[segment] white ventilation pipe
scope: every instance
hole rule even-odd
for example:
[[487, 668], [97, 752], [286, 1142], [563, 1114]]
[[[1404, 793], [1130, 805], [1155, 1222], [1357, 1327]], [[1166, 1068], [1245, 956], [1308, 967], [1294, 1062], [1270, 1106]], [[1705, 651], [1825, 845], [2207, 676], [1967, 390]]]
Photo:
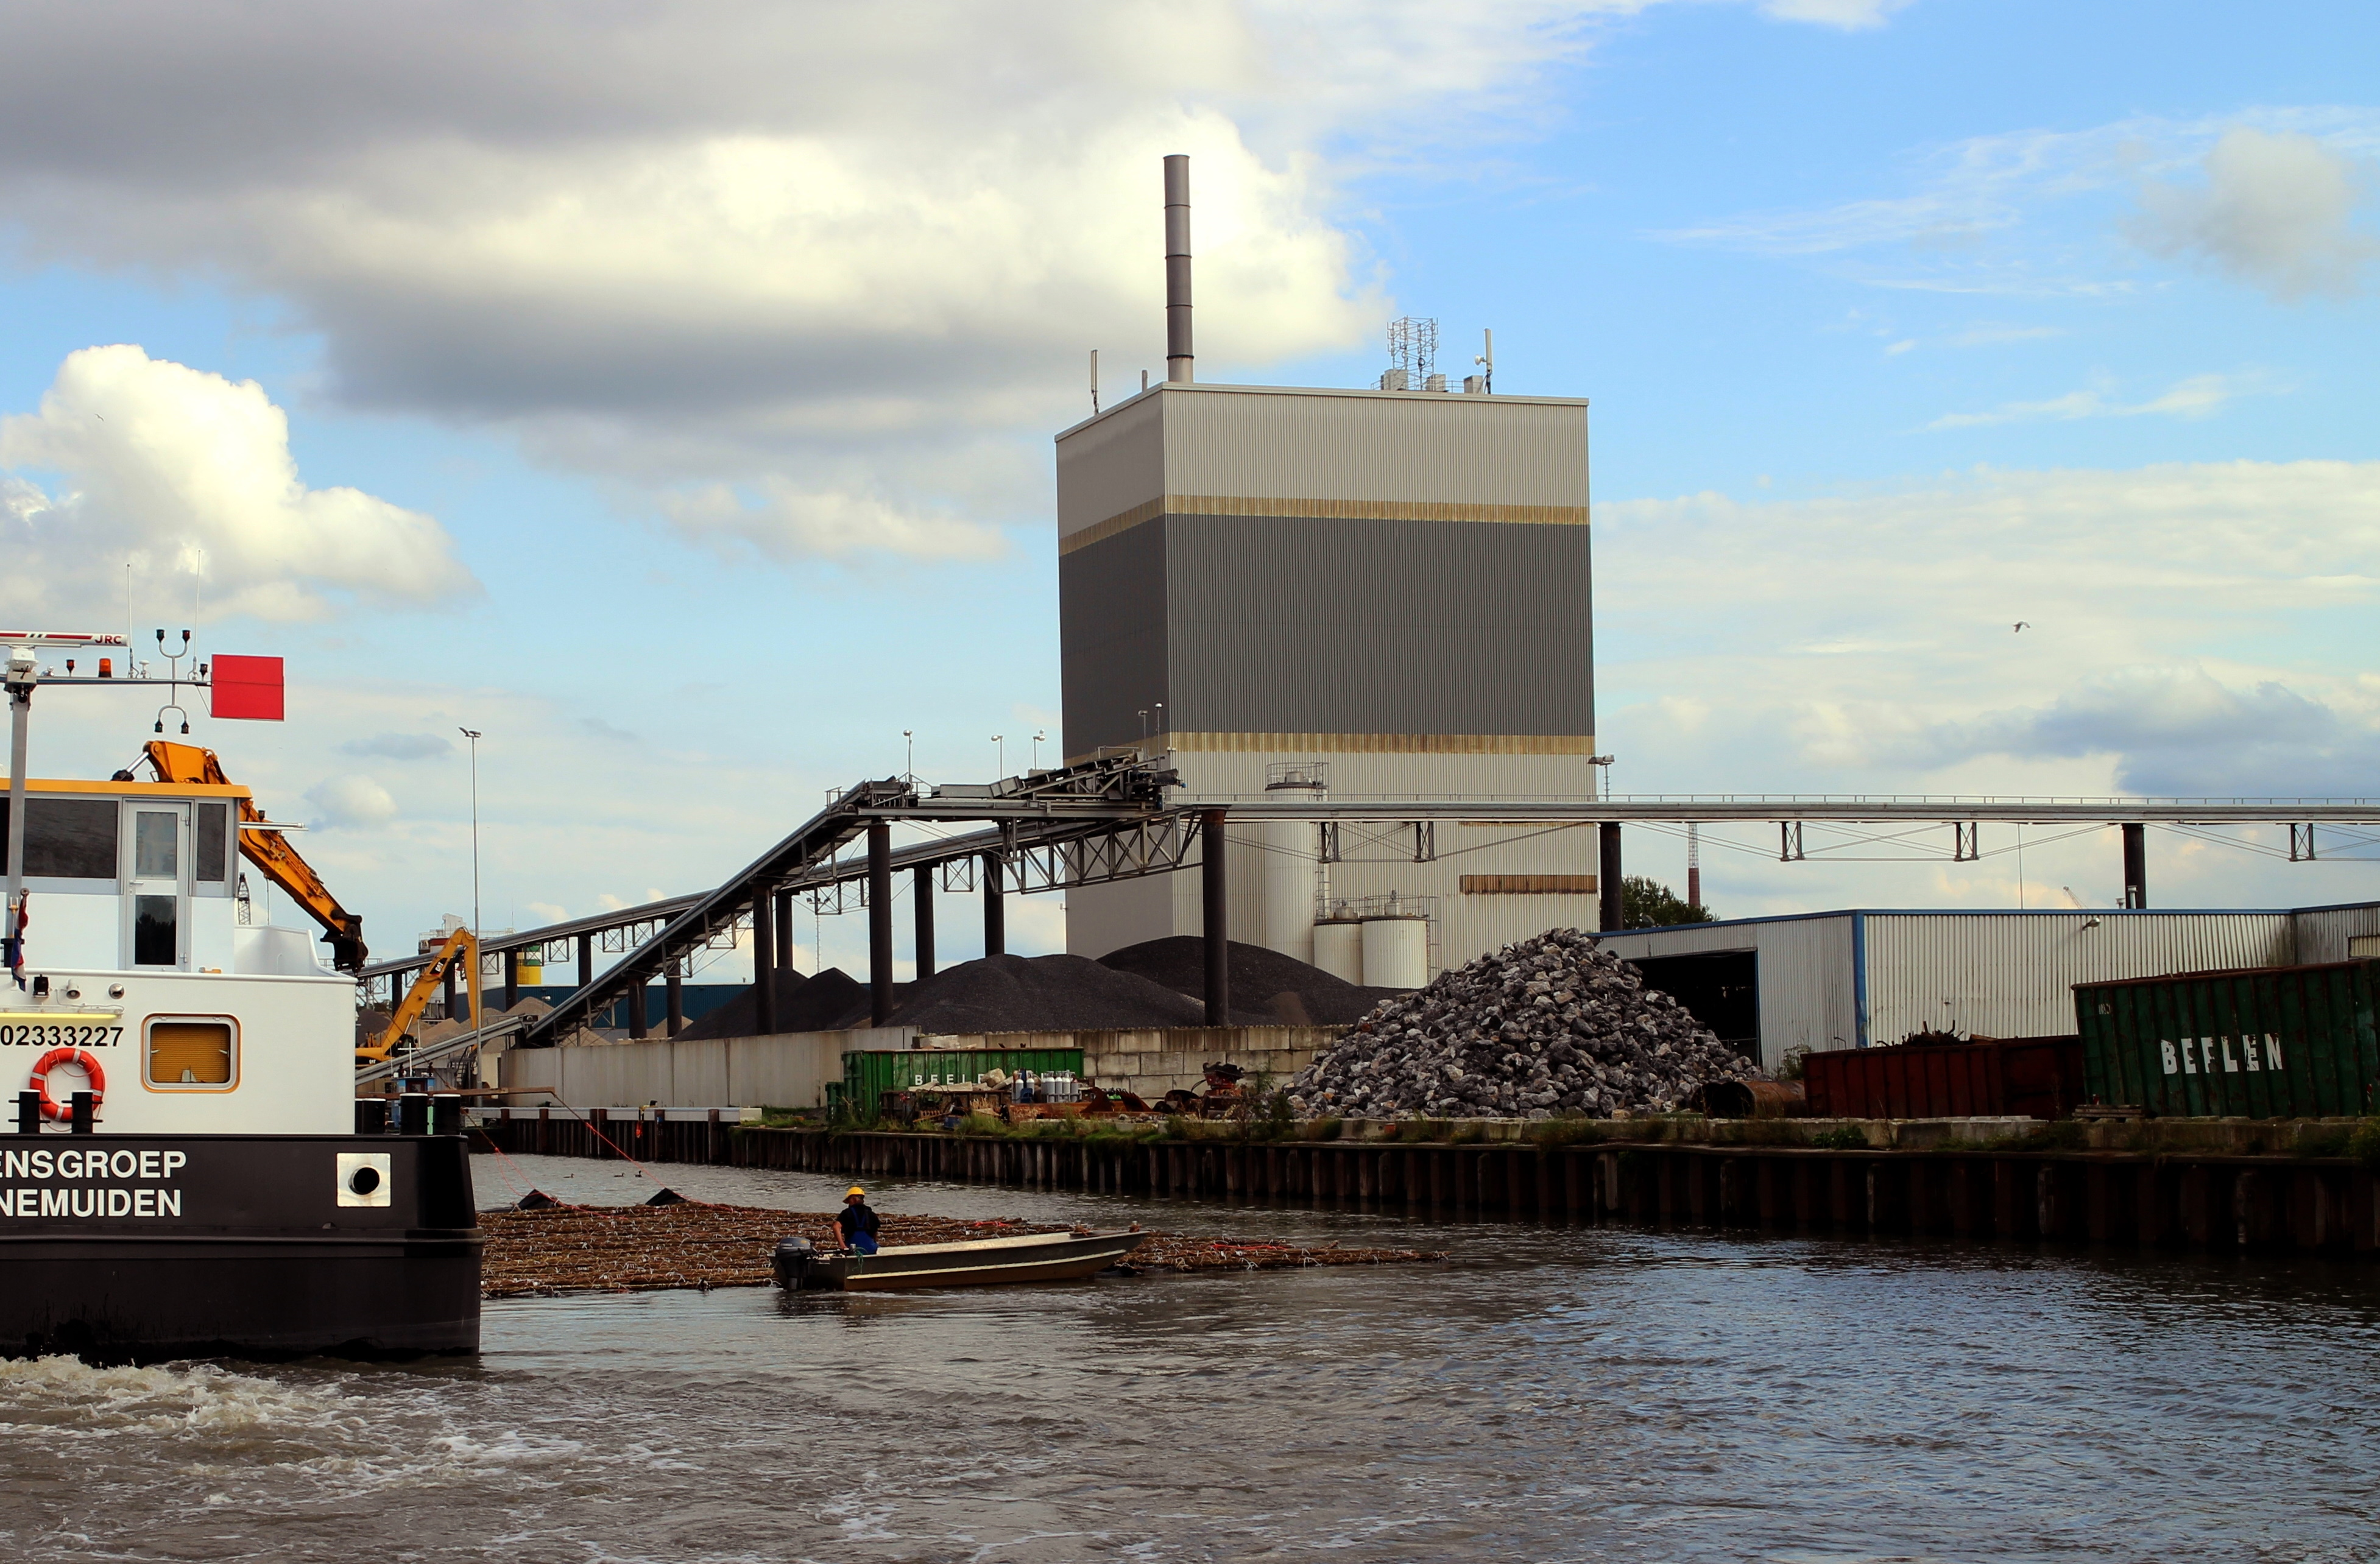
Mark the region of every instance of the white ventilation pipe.
[[[1263, 848], [1263, 944], [1268, 948], [1306, 963], [1314, 962], [1318, 860], [1318, 830], [1312, 820], [1268, 820], [1259, 825]], [[1327, 790], [1311, 783], [1283, 782], [1268, 785], [1268, 802], [1320, 801]]]

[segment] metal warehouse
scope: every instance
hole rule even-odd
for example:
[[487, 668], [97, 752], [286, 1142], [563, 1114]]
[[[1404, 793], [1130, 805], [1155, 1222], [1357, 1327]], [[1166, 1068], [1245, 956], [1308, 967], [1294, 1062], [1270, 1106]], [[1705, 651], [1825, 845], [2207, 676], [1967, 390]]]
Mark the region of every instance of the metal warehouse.
[[2346, 960], [2354, 941], [2380, 935], [2380, 902], [2285, 911], [2040, 911], [1948, 912], [1852, 910], [1612, 932], [1601, 937], [1603, 948], [1638, 965], [1650, 983], [1673, 994], [1708, 1025], [1772, 1069], [1794, 1048], [1820, 1050], [1888, 1045], [1925, 1030], [2017, 1037], [2074, 1033], [2071, 988], [2076, 983]]

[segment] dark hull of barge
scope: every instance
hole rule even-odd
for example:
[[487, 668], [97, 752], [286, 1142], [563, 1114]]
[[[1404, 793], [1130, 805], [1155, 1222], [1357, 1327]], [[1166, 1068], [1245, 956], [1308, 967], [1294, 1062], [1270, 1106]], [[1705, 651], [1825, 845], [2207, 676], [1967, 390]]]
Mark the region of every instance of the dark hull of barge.
[[[149, 1362], [194, 1357], [409, 1357], [479, 1350], [480, 1252], [466, 1142], [462, 1136], [146, 1135], [0, 1136], [0, 1355], [77, 1354], [96, 1362]], [[342, 1203], [341, 1190], [358, 1158], [386, 1159], [372, 1194], [383, 1204]]]

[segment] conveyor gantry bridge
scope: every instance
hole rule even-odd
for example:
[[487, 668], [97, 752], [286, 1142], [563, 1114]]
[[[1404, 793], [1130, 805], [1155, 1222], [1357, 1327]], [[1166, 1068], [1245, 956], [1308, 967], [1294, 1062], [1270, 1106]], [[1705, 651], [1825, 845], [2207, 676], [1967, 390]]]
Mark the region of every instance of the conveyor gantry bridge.
[[[646, 987], [657, 975], [665, 981], [672, 1034], [684, 1023], [676, 1002], [680, 979], [698, 952], [731, 948], [747, 932], [755, 954], [757, 1031], [774, 1031], [775, 971], [790, 965], [793, 898], [861, 881], [869, 919], [871, 1014], [880, 1025], [892, 1008], [892, 874], [906, 869], [916, 877], [917, 965], [920, 977], [933, 972], [932, 889], [984, 891], [986, 954], [1004, 950], [1003, 896], [1009, 891], [1053, 891], [1177, 870], [1232, 818], [1411, 826], [1417, 858], [1429, 857], [1436, 823], [1491, 819], [1500, 824], [1598, 825], [1604, 926], [1616, 927], [1622, 824], [1775, 823], [1785, 859], [1799, 858], [1801, 824], [1953, 825], [1957, 856], [1970, 856], [1979, 823], [2122, 827], [2126, 906], [2146, 906], [2143, 827], [2287, 824], [2310, 856], [2314, 825], [2380, 827], [2380, 799], [2188, 799], [1723, 796], [1590, 799], [1378, 798], [1334, 800], [1166, 796], [1176, 777], [1135, 754], [1121, 754], [986, 784], [924, 788], [900, 778], [860, 782], [717, 889], [481, 940], [484, 952], [505, 956], [506, 1008], [516, 1001], [519, 958], [568, 959], [575, 941], [580, 986], [521, 1035], [521, 1047], [552, 1046], [625, 998], [631, 1037], [647, 1036]], [[1223, 855], [1201, 851], [1208, 1021], [1221, 1024], [1229, 1012]], [[968, 833], [892, 846], [893, 824], [980, 826]], [[417, 957], [366, 967], [360, 979], [388, 978], [395, 988], [428, 958]], [[597, 949], [626, 957], [607, 972], [590, 976]], [[844, 855], [864, 837], [864, 854]]]
[[[1164, 793], [1175, 777], [1135, 755], [1096, 759], [984, 786], [945, 787], [928, 794], [910, 782], [893, 779], [859, 783], [713, 891], [692, 900], [609, 972], [584, 983], [523, 1035], [522, 1047], [550, 1046], [625, 995], [632, 1036], [643, 1034], [645, 987], [656, 974], [672, 982], [694, 952], [732, 942], [738, 927], [749, 928], [756, 964], [756, 1026], [763, 1035], [774, 1030], [775, 972], [791, 955], [786, 913], [793, 895], [865, 877], [870, 929], [872, 1018], [881, 1025], [892, 1010], [892, 873], [905, 868], [919, 878], [920, 973], [931, 970], [931, 876], [944, 865], [979, 864], [986, 898], [988, 954], [1002, 948], [1002, 908], [1011, 866], [1020, 871], [1019, 890], [1048, 890], [1166, 872], [1181, 866], [1196, 836], [1196, 823], [1166, 807]], [[895, 819], [922, 823], [993, 821], [988, 830], [892, 848], [890, 832]], [[864, 836], [865, 857], [845, 860], [844, 850]]]

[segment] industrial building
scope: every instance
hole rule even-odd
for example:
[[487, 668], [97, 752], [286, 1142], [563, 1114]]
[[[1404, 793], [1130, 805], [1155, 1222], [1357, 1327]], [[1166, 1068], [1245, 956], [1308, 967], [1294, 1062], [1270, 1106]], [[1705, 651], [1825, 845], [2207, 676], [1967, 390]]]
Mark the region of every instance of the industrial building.
[[[1221, 802], [1269, 796], [1478, 801], [1479, 817], [1423, 830], [1285, 822], [1235, 825], [1229, 834], [1230, 924], [1235, 934], [1362, 981], [1402, 985], [1547, 927], [1597, 927], [1597, 847], [1594, 827], [1500, 824], [1497, 802], [1596, 795], [1586, 401], [1491, 394], [1483, 376], [1458, 391], [1200, 385], [1190, 376], [1186, 160], [1168, 160], [1170, 377], [1056, 437], [1064, 752], [1071, 760], [1133, 747], [1170, 763], [1187, 795]], [[1148, 939], [1201, 932], [1198, 880], [1179, 875], [1075, 890], [1068, 901], [1068, 950], [1090, 957]], [[1442, 388], [1424, 362], [1382, 380]], [[1353, 971], [1368, 941], [1382, 971]]]
[[1796, 1048], [1815, 1051], [1896, 1044], [1913, 1034], [1931, 1031], [2007, 1037], [2073, 1034], [2073, 984], [2190, 973], [2347, 960], [2380, 931], [2380, 902], [2289, 911], [2021, 911], [1950, 912], [1850, 910], [1612, 932], [1602, 936], [1601, 947], [1638, 965], [1650, 984], [1669, 991], [1720, 1036], [1773, 1070]]

